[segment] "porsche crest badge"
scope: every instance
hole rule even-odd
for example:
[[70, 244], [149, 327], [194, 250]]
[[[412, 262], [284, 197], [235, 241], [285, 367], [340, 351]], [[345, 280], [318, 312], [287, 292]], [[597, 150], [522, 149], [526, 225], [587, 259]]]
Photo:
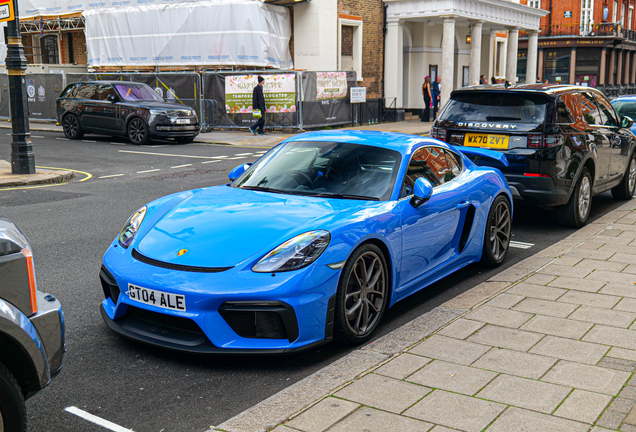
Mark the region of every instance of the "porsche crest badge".
[[181, 256], [188, 252], [188, 250], [186, 249], [182, 249], [178, 251], [177, 256]]

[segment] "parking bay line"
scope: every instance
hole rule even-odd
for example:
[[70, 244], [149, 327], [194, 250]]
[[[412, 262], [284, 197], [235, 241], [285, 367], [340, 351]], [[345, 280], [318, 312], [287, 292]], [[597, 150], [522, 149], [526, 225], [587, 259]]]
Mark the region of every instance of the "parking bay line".
[[510, 240], [509, 245], [510, 247], [522, 249], [528, 249], [535, 245], [534, 244], [521, 242], [511, 241]]
[[215, 160], [200, 162], [203, 164], [208, 164], [212, 163], [221, 162], [221, 160], [217, 160], [219, 159]]
[[109, 175], [98, 177], [99, 179], [110, 178], [123, 176], [126, 174], [116, 174], [114, 175]]
[[70, 140], [66, 138], [56, 137], [57, 140], [68, 140], [66, 141]]
[[172, 169], [181, 168], [185, 167], [192, 166], [192, 164], [183, 164], [185, 165], [181, 165], [169, 167]]
[[128, 150], [119, 150], [118, 152], [135, 154], [152, 155], [158, 156], [175, 157], [191, 158], [204, 159], [213, 159], [216, 157], [202, 156], [181, 155], [171, 154], [158, 153], [150, 152], [132, 151]]
[[151, 170], [138, 171], [137, 174], [147, 173], [160, 171], [160, 169], [149, 169]]
[[238, 157], [233, 157], [225, 159], [226, 160], [231, 160], [242, 159], [246, 158], [245, 156], [242, 156]]
[[74, 406], [65, 408], [65, 411], [75, 415], [85, 420], [98, 425], [106, 429], [110, 430], [114, 432], [131, 432], [133, 429], [128, 429], [94, 415], [80, 409]]

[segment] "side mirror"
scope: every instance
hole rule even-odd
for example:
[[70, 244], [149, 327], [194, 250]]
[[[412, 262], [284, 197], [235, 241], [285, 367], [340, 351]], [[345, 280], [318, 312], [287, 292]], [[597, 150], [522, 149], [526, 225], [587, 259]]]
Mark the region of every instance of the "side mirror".
[[410, 204], [415, 208], [420, 206], [430, 199], [432, 195], [433, 191], [433, 187], [431, 183], [427, 179], [420, 177], [415, 181], [414, 188], [414, 197], [410, 200]]
[[117, 99], [115, 95], [111, 94], [107, 95], [107, 97], [108, 101], [113, 103], [117, 101]]
[[228, 175], [230, 181], [234, 181], [235, 180], [243, 174], [252, 164], [250, 163], [246, 163], [238, 166], [233, 169], [232, 169]]
[[621, 127], [624, 128], [631, 128], [634, 122], [631, 118], [627, 116], [623, 116], [622, 118], [621, 116]]

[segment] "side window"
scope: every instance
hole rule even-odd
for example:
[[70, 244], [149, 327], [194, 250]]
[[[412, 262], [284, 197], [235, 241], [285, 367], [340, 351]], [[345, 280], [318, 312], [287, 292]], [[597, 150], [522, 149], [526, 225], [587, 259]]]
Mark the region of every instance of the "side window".
[[103, 101], [107, 101], [108, 99], [107, 100], [108, 95], [112, 95], [116, 96], [116, 93], [114, 89], [111, 85], [98, 85], [95, 94], [96, 95], [92, 98], [94, 99]]
[[618, 126], [618, 122], [615, 115], [614, 111], [610, 104], [606, 102], [602, 96], [596, 94], [596, 99], [600, 109], [601, 117], [601, 125], [616, 127]]
[[95, 85], [89, 84], [81, 84], [74, 90], [74, 94], [75, 98], [80, 99], [92, 99], [95, 91]]
[[578, 95], [581, 106], [581, 110], [585, 121], [590, 125], [598, 125], [602, 124], [600, 114], [597, 107], [593, 96], [587, 93], [579, 93]]
[[462, 170], [462, 163], [460, 157], [454, 153], [447, 150], [442, 150], [446, 160], [449, 170], [449, 171], [445, 176], [445, 181], [447, 182], [452, 180], [460, 174]]
[[[407, 196], [413, 193], [413, 188], [416, 180], [421, 177], [426, 178], [434, 187], [445, 183], [453, 179], [458, 174], [453, 174], [453, 170], [449, 165], [449, 161], [455, 156], [438, 147], [422, 147], [415, 151], [408, 166], [402, 188], [401, 197]], [[455, 158], [454, 162], [455, 168], [455, 172], [459, 173], [461, 170]]]
[[569, 124], [574, 123], [575, 111], [576, 113], [575, 107], [574, 94], [562, 94], [557, 101], [557, 113], [558, 117], [557, 121], [558, 123]]

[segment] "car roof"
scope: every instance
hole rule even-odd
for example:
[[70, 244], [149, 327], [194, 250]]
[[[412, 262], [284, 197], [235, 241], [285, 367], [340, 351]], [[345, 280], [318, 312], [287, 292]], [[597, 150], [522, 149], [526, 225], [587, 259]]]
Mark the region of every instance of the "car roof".
[[600, 91], [594, 88], [565, 84], [551, 84], [536, 83], [532, 84], [520, 84], [512, 85], [507, 88], [502, 84], [490, 85], [477, 85], [465, 87], [456, 90], [452, 93], [459, 92], [484, 91], [520, 92], [533, 92], [554, 95], [569, 91], [591, 91], [601, 93]]
[[287, 139], [285, 142], [307, 142], [316, 141], [358, 144], [367, 145], [385, 148], [397, 151], [403, 154], [409, 154], [414, 145], [425, 143], [429, 143], [446, 148], [450, 148], [446, 143], [430, 138], [417, 135], [409, 134], [379, 131], [342, 130], [338, 131], [323, 131], [309, 132], [297, 135]]

